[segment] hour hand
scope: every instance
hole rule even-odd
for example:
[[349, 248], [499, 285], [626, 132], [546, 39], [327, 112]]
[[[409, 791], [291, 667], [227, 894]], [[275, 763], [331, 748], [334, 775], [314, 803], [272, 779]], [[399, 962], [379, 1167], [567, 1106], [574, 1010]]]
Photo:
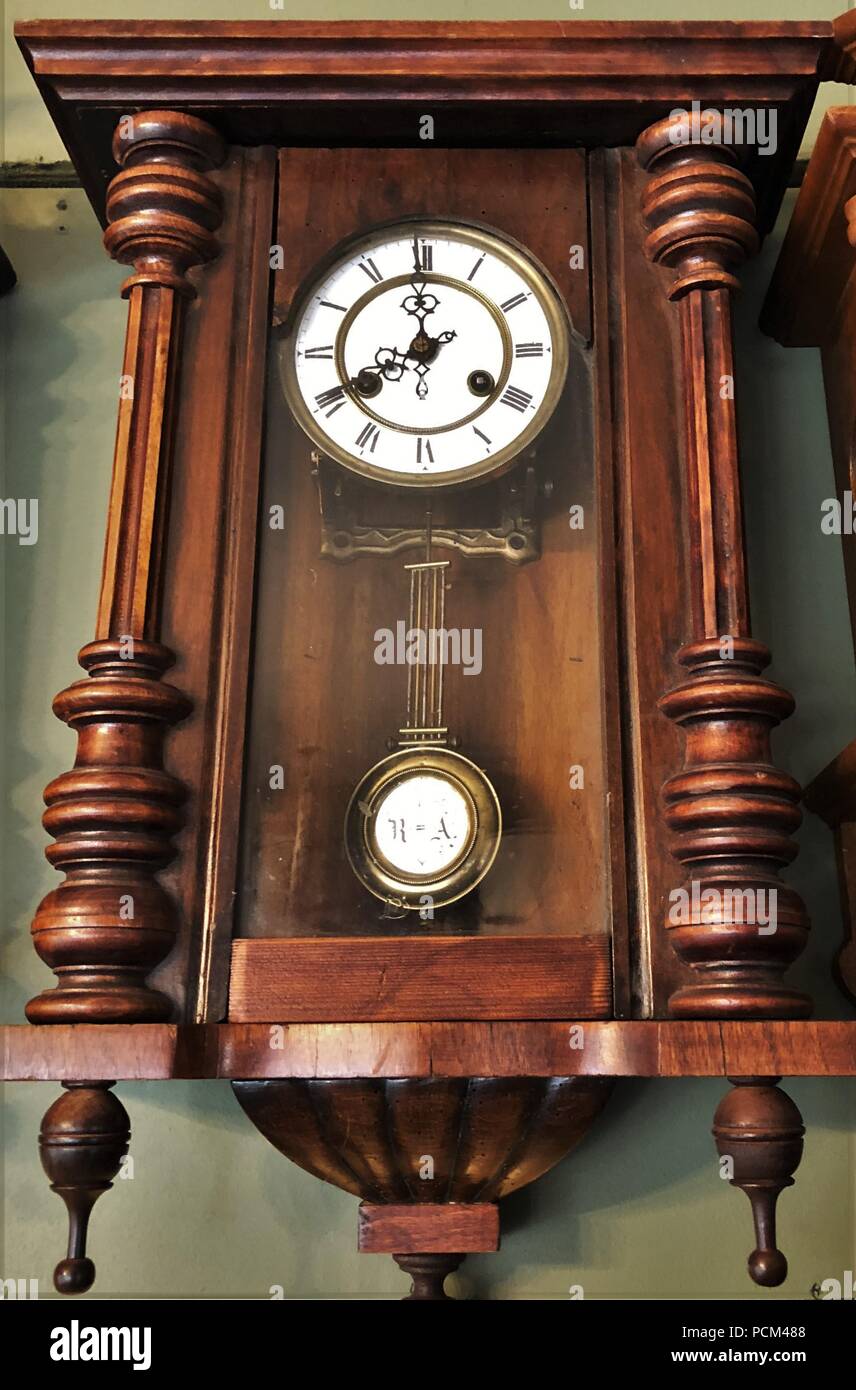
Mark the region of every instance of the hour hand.
[[376, 351], [374, 363], [361, 368], [355, 377], [351, 378], [348, 384], [363, 396], [374, 396], [380, 391], [384, 380], [392, 382], [400, 380], [406, 370], [408, 353], [403, 353], [394, 348], [381, 347]]

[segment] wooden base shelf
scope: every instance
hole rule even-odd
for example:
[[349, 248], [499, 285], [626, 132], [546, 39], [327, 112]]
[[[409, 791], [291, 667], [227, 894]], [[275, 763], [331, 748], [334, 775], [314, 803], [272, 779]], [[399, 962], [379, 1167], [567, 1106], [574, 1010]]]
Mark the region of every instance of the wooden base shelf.
[[613, 1012], [609, 937], [603, 934], [566, 937], [530, 936], [403, 938], [303, 938], [239, 939], [232, 944], [229, 1021], [250, 1023], [285, 1022], [429, 1022], [441, 1013], [457, 1020], [491, 1020], [499, 1011], [508, 1020], [581, 1018], [606, 1020]]
[[856, 1076], [856, 1021], [780, 1022], [653, 1021], [563, 1022], [502, 1021], [376, 1024], [290, 1024], [10, 1025], [0, 1029], [3, 1080], [121, 1080], [390, 1077], [531, 1076], [571, 1075], [628, 1077], [739, 1076]]

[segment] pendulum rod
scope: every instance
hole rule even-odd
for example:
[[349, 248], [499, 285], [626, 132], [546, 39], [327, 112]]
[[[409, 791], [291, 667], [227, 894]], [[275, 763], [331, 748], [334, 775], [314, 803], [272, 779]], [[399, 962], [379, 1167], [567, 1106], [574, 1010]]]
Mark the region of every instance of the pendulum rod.
[[417, 642], [414, 659], [408, 648], [408, 681], [406, 722], [399, 732], [399, 742], [404, 745], [418, 742], [445, 743], [447, 730], [443, 722], [443, 695], [445, 652], [445, 571], [449, 566], [449, 560], [432, 560], [431, 510], [426, 513], [426, 539], [425, 560], [406, 565], [404, 569], [410, 572], [410, 590], [408, 632], [408, 643]]

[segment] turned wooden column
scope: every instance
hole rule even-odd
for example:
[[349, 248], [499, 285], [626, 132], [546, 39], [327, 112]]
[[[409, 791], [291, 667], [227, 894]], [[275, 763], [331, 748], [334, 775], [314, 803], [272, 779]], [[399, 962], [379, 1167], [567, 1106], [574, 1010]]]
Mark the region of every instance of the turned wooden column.
[[643, 198], [646, 256], [674, 273], [665, 288], [681, 319], [693, 634], [676, 656], [688, 675], [662, 697], [659, 708], [686, 733], [685, 766], [662, 789], [672, 852], [685, 868], [684, 893], [670, 903], [667, 924], [676, 952], [697, 978], [673, 994], [669, 1006], [673, 1017], [799, 1018], [810, 1013], [810, 999], [784, 982], [783, 973], [804, 947], [809, 924], [801, 900], [777, 875], [797, 854], [791, 837], [800, 822], [798, 783], [772, 766], [770, 731], [793, 711], [793, 697], [760, 674], [770, 661], [769, 651], [750, 634], [735, 412], [731, 296], [738, 287], [735, 268], [757, 248], [753, 186], [738, 166], [737, 152], [723, 143], [710, 143], [710, 126], [695, 132], [676, 115], [650, 126], [637, 141], [638, 158], [649, 175]]
[[114, 258], [134, 268], [121, 290], [129, 306], [109, 515], [96, 637], [78, 656], [87, 676], [57, 696], [53, 710], [79, 735], [75, 767], [47, 787], [45, 825], [57, 842], [46, 851], [50, 862], [67, 874], [64, 882], [41, 902], [32, 927], [35, 949], [56, 975], [59, 983], [28, 1003], [26, 1014], [32, 1022], [149, 1022], [169, 1017], [170, 1001], [146, 986], [146, 975], [170, 952], [177, 930], [174, 905], [155, 876], [175, 856], [171, 838], [180, 826], [183, 787], [163, 769], [163, 743], [168, 730], [190, 711], [185, 696], [162, 678], [175, 658], [160, 642], [160, 605], [176, 383], [184, 307], [194, 292], [185, 272], [217, 255], [214, 232], [221, 220], [221, 194], [205, 173], [222, 162], [225, 150], [216, 131], [195, 117], [168, 111], [151, 111], [121, 119], [112, 147], [121, 169], [108, 188], [105, 246]]

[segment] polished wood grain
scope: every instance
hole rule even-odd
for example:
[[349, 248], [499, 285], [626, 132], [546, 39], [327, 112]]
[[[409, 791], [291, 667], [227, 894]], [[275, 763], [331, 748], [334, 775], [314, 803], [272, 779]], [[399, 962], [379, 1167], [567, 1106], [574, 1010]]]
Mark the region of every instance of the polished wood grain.
[[493, 1202], [438, 1204], [377, 1204], [362, 1202], [359, 1209], [358, 1246], [361, 1253], [405, 1254], [410, 1253], [469, 1253], [495, 1251], [500, 1247], [499, 1207]]
[[314, 1175], [373, 1204], [491, 1203], [538, 1179], [582, 1140], [607, 1102], [612, 1089], [611, 1079], [583, 1077], [473, 1077], [240, 1080], [232, 1083], [237, 1100], [261, 1134], [283, 1154]]
[[691, 626], [688, 511], [681, 443], [682, 402], [680, 328], [663, 291], [663, 272], [645, 257], [640, 229], [640, 206], [647, 178], [631, 150], [600, 150], [590, 156], [596, 444], [602, 537], [601, 579], [605, 592], [615, 591], [615, 606], [604, 603], [603, 618], [608, 667], [604, 695], [608, 755], [613, 775], [610, 798], [615, 1009], [617, 1016], [664, 1017], [671, 994], [690, 979], [690, 972], [671, 949], [662, 922], [674, 877], [667, 828], [660, 813], [659, 790], [681, 758], [681, 740], [677, 727], [656, 715], [657, 700], [672, 678], [675, 655]]
[[852, 11], [846, 11], [835, 18], [833, 22], [834, 49], [828, 53], [824, 67], [824, 76], [829, 80], [851, 83], [856, 79], [856, 25]]
[[[676, 657], [690, 675], [661, 698], [660, 709], [686, 732], [685, 768], [666, 782], [663, 793], [672, 852], [687, 871], [687, 909], [681, 918], [670, 912], [666, 922], [675, 951], [695, 971], [695, 979], [671, 995], [669, 1010], [676, 1017], [806, 1017], [811, 1000], [781, 978], [804, 947], [809, 923], [800, 897], [776, 875], [796, 856], [791, 836], [800, 823], [798, 783], [771, 765], [770, 731], [793, 710], [792, 696], [760, 675], [770, 658], [767, 649], [750, 637], [734, 400], [734, 374], [730, 296], [738, 284], [734, 271], [757, 246], [752, 186], [720, 132], [719, 143], [704, 143], [699, 134], [682, 129], [680, 117], [669, 116], [646, 131], [637, 143], [638, 158], [650, 176], [642, 204], [648, 258], [674, 272], [666, 290], [680, 317], [684, 357], [685, 452], [688, 477], [693, 637]], [[760, 895], [776, 904], [775, 931], [760, 932], [761, 912], [736, 910], [730, 894], [748, 892], [756, 904]]]
[[347, 142], [367, 145], [418, 144], [419, 116], [427, 110], [438, 117], [437, 141], [446, 145], [631, 145], [643, 128], [673, 107], [691, 102], [775, 106], [779, 117], [776, 154], [754, 160], [764, 226], [771, 224], [816, 91], [820, 71], [834, 70], [838, 57], [828, 22], [673, 23], [588, 21], [575, 18], [548, 22], [302, 22], [29, 21], [15, 25], [16, 38], [97, 210], [103, 207], [105, 169], [109, 167], [109, 128], [123, 111], [166, 102], [216, 114], [219, 130], [230, 142], [321, 146]]
[[791, 1099], [777, 1087], [778, 1076], [736, 1078], [734, 1089], [725, 1096], [714, 1116], [713, 1133], [721, 1161], [728, 1165], [730, 1183], [744, 1191], [750, 1199], [757, 1245], [748, 1258], [748, 1271], [753, 1281], [763, 1287], [778, 1287], [787, 1278], [787, 1259], [777, 1247], [776, 1230], [776, 1209], [778, 1197], [784, 1188], [793, 1184], [793, 1173], [802, 1158], [804, 1128], [799, 1110]]
[[204, 171], [223, 160], [223, 147], [215, 131], [196, 118], [161, 110], [121, 120], [114, 137], [114, 158], [123, 166], [110, 185], [105, 245], [112, 256], [134, 268], [122, 289], [129, 306], [112, 486], [96, 639], [79, 654], [88, 677], [57, 696], [53, 710], [79, 734], [75, 768], [47, 786], [45, 826], [56, 838], [47, 858], [66, 873], [65, 882], [42, 901], [32, 926], [34, 946], [60, 982], [28, 1003], [27, 1016], [32, 1022], [105, 1021], [153, 1021], [170, 1016], [171, 1000], [146, 985], [145, 976], [170, 952], [177, 930], [175, 906], [155, 875], [172, 860], [185, 788], [163, 768], [164, 735], [191, 710], [186, 695], [161, 679], [175, 658], [160, 640], [163, 558], [175, 407], [175, 385], [185, 304], [196, 292], [186, 277], [187, 268], [216, 256], [215, 230], [221, 219], [220, 193]]
[[[391, 148], [287, 149], [280, 152], [279, 243], [290, 250], [274, 277], [274, 324], [288, 325], [298, 290], [323, 257], [341, 238], [356, 234], [388, 219], [422, 216], [487, 222], [522, 244], [545, 264], [562, 293], [575, 333], [586, 342], [592, 338], [585, 153], [581, 150], [467, 149], [436, 148], [430, 143], [417, 151]], [[571, 264], [570, 247], [580, 247], [577, 269]], [[532, 209], [538, 208], [539, 224], [533, 225]]]
[[[477, 892], [417, 925], [390, 916], [354, 877], [345, 855], [343, 825], [352, 790], [401, 724], [406, 695], [404, 670], [375, 662], [375, 633], [406, 617], [406, 553], [336, 564], [320, 556], [317, 488], [310, 469], [311, 446], [292, 419], [276, 383], [270, 393], [262, 519], [283, 506], [283, 528], [260, 527], [252, 703], [247, 750], [238, 933], [250, 938], [364, 935], [582, 936], [610, 930], [609, 859], [619, 870], [624, 846], [606, 816], [621, 800], [617, 766], [605, 756], [603, 721], [606, 653], [600, 623], [614, 624], [601, 593], [591, 378], [586, 343], [591, 328], [585, 156], [580, 151], [284, 150], [280, 158], [277, 244], [290, 250], [274, 279], [275, 350], [287, 350], [297, 289], [340, 239], [395, 217], [426, 214], [483, 222], [522, 242], [552, 275], [571, 312], [574, 332], [567, 388], [554, 418], [535, 445], [542, 557], [525, 567], [449, 553], [446, 623], [483, 632], [483, 671], [471, 678], [450, 667], [444, 683], [446, 720], [463, 753], [489, 772], [503, 808], [504, 832], [497, 860]], [[433, 525], [482, 525], [499, 514], [501, 482], [431, 498]], [[426, 500], [363, 487], [353, 493], [362, 518], [375, 524], [424, 525]], [[584, 507], [585, 527], [569, 528], [570, 506]], [[584, 769], [584, 789], [569, 788], [571, 765]], [[572, 269], [568, 247], [579, 246], [584, 266]], [[271, 788], [271, 768], [280, 765], [285, 785]]]
[[584, 1021], [318, 1024], [120, 1025], [8, 1025], [0, 1029], [3, 1080], [72, 1080], [80, 1078], [134, 1080], [213, 1078], [337, 1078], [353, 1076], [401, 1077], [532, 1076], [571, 1075], [599, 1077], [641, 1076], [662, 1077], [776, 1074], [791, 1076], [856, 1076], [856, 1022]]
[[228, 1017], [232, 1022], [301, 1021], [325, 1022], [503, 1018], [608, 1017], [611, 1011], [611, 976], [609, 942], [605, 936], [556, 938], [536, 937], [409, 937], [403, 938], [340, 937], [309, 939], [238, 940], [233, 944]]
[[851, 275], [854, 254], [847, 237], [848, 225], [843, 211], [846, 204], [856, 193], [856, 113], [850, 106], [831, 106], [824, 115], [768, 290], [761, 317], [761, 328], [785, 346], [819, 346], [835, 339], [838, 332], [837, 313], [842, 301], [848, 301], [847, 283]]
[[459, 1267], [465, 1257], [459, 1254], [427, 1253], [418, 1253], [407, 1255], [393, 1255], [395, 1263], [412, 1278], [411, 1291], [402, 1301], [450, 1301], [450, 1296], [445, 1291], [445, 1278]]
[[88, 1225], [92, 1209], [99, 1196], [110, 1188], [128, 1148], [130, 1137], [129, 1118], [121, 1103], [111, 1092], [112, 1081], [97, 1082], [65, 1082], [65, 1093], [52, 1104], [44, 1116], [39, 1137], [39, 1153], [52, 1190], [62, 1198], [68, 1211], [69, 1227], [67, 1256], [57, 1264], [54, 1274], [54, 1284], [58, 1292], [68, 1294], [84, 1293], [94, 1282], [95, 1266], [86, 1253]]
[[[19, 28], [21, 46], [118, 257], [131, 262], [127, 372], [136, 390], [122, 412], [99, 624], [88, 699], [71, 692], [58, 711], [81, 731], [80, 774], [54, 785], [49, 816], [78, 897], [43, 921], [42, 951], [64, 982], [30, 1012], [53, 1025], [7, 1036], [7, 1069], [46, 1076], [64, 1068], [96, 1096], [120, 1073], [230, 1076], [249, 1118], [279, 1150], [318, 1175], [375, 1203], [424, 1207], [491, 1203], [548, 1171], [594, 1124], [617, 1074], [720, 1075], [760, 1056], [828, 1071], [854, 1068], [852, 1033], [841, 1026], [767, 1024], [761, 1034], [736, 1034], [697, 1015], [803, 1011], [778, 976], [805, 929], [799, 901], [783, 889], [785, 929], [760, 952], [741, 933], [722, 959], [720, 923], [698, 919], [669, 966], [657, 922], [669, 886], [664, 829], [651, 798], [674, 766], [675, 724], [690, 730], [686, 770], [667, 789], [673, 848], [693, 873], [725, 858], [731, 874], [755, 879], [788, 859], [797, 787], [770, 767], [766, 739], [789, 699], [759, 676], [767, 653], [749, 638], [733, 408], [715, 401], [716, 377], [729, 372], [732, 268], [774, 217], [820, 75], [843, 68], [827, 25], [605, 25], [564, 21], [545, 25], [36, 24]], [[511, 645], [490, 650], [486, 697], [454, 691], [448, 712], [469, 751], [495, 775], [507, 814], [506, 858], [479, 897], [423, 935], [381, 920], [342, 868], [342, 799], [394, 729], [389, 692], [362, 678], [360, 636], [393, 611], [399, 567], [332, 572], [319, 565], [306, 446], [271, 408], [264, 502], [284, 502], [289, 528], [279, 555], [263, 523], [255, 546], [268, 281], [263, 260], [275, 177], [270, 147], [281, 147], [279, 240], [288, 254], [276, 284], [275, 327], [287, 335], [294, 292], [322, 248], [365, 223], [418, 210], [494, 222], [534, 250], [555, 276], [576, 326], [568, 393], [542, 443], [544, 558], [521, 574], [461, 567], [454, 579], [458, 623], [513, 633]], [[659, 121], [691, 100], [772, 107], [780, 119], [774, 156], [748, 151], [744, 170], [706, 150], [689, 162], [667, 146]], [[414, 1299], [437, 1299], [461, 1249], [437, 1250], [411, 1232], [398, 1261], [414, 1277]], [[230, 1007], [271, 1023], [118, 1026], [109, 1020], [222, 1017], [229, 941], [237, 927]], [[658, 1014], [667, 994], [686, 1023], [596, 1023], [580, 1016], [610, 1009], [608, 950], [613, 927], [616, 1008], [622, 1014]], [[190, 705], [162, 680], [172, 645], [180, 658], [177, 682], [197, 706], [174, 742], [176, 779], [162, 770], [162, 741]], [[666, 662], [686, 639], [689, 679], [665, 698], [672, 725], [654, 714]], [[183, 854], [159, 886], [178, 828], [183, 780], [193, 791]], [[104, 202], [116, 119], [139, 109], [115, 146], [124, 169]], [[736, 665], [720, 671], [710, 645], [727, 625], [738, 645]], [[586, 765], [588, 799], [569, 809], [566, 766]], [[760, 1272], [776, 1274], [769, 1207], [763, 1209]], [[111, 894], [146, 909], [119, 937]], [[227, 239], [200, 302], [183, 308], [218, 243]], [[592, 525], [570, 537], [566, 508], [583, 500]], [[276, 806], [268, 795], [271, 762], [291, 779]], [[200, 353], [195, 374], [178, 360], [183, 329]], [[102, 898], [82, 881], [95, 843]], [[133, 636], [137, 668], [121, 668], [117, 641]], [[569, 277], [568, 248], [583, 246], [587, 273]], [[153, 991], [142, 980], [177, 940]], [[419, 128], [426, 108], [437, 128], [427, 150]], [[98, 1029], [64, 1027], [61, 1018], [99, 1018]], [[648, 172], [645, 248], [638, 194]], [[640, 135], [644, 168], [631, 169], [629, 149]], [[253, 707], [245, 719], [252, 636]], [[683, 470], [675, 427], [685, 419]], [[462, 515], [491, 496], [461, 500]]]
[[180, 855], [162, 877], [179, 907], [179, 929], [175, 947], [152, 981], [173, 1000], [175, 1017], [186, 1021], [215, 1020], [225, 1017], [230, 943], [234, 928], [248, 681], [253, 630], [254, 583], [271, 290], [270, 247], [274, 240], [275, 151], [264, 147], [229, 150], [222, 168], [209, 175], [221, 194], [225, 216], [218, 234], [221, 250], [216, 262], [191, 274], [198, 291], [187, 315], [179, 383], [181, 405], [175, 437], [171, 499], [172, 524], [164, 571], [163, 639], [179, 656], [175, 679], [193, 703], [195, 714], [175, 731], [170, 743], [170, 767], [192, 792]]
[[[639, 725], [624, 717], [637, 690], [631, 674], [633, 654], [624, 641], [628, 623], [632, 621], [632, 605], [621, 586], [621, 569], [629, 557], [622, 550], [624, 507], [624, 493], [629, 471], [619, 400], [628, 408], [634, 399], [620, 375], [627, 354], [614, 351], [616, 344], [633, 342], [622, 318], [625, 302], [624, 259], [616, 250], [626, 224], [616, 213], [614, 197], [620, 158], [615, 152], [594, 152], [588, 159], [588, 197], [592, 270], [591, 287], [594, 387], [594, 445], [597, 473], [597, 510], [604, 659], [602, 719], [610, 789], [607, 805], [613, 969], [613, 1014], [617, 1019], [652, 1012], [651, 975], [645, 970], [640, 957], [649, 955], [650, 917], [642, 900], [631, 903], [635, 876], [647, 866], [647, 857], [638, 854], [633, 835], [634, 762], [626, 747]], [[631, 930], [631, 912], [636, 909]]]

